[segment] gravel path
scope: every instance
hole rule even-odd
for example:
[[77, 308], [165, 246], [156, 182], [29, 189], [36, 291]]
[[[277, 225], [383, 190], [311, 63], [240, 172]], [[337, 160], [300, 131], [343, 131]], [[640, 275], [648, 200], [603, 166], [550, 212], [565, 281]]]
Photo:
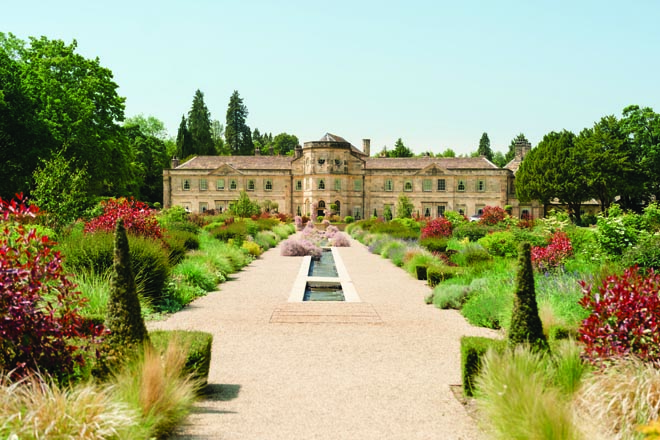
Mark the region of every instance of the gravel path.
[[[446, 440], [483, 438], [464, 408], [453, 396], [450, 385], [460, 383], [459, 339], [463, 335], [493, 335], [486, 330], [472, 327], [455, 311], [442, 311], [423, 303], [430, 288], [379, 256], [371, 254], [359, 242], [353, 241], [351, 247], [339, 250], [361, 300], [381, 319], [379, 323], [272, 323], [274, 310], [284, 307], [301, 263], [302, 257], [281, 257], [279, 248], [272, 249], [221, 286], [221, 290], [199, 299], [165, 321], [149, 323], [150, 328], [203, 330], [214, 334], [213, 355], [209, 380], [210, 395], [203, 399], [174, 437], [180, 439], [282, 440], [334, 439], [441, 439]], [[342, 314], [342, 310], [331, 303], [311, 306], [316, 314]]]

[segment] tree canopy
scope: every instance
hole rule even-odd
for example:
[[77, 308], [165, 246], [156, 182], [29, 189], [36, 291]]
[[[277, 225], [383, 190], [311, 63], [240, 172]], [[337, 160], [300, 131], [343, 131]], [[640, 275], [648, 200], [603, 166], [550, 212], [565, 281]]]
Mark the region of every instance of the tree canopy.
[[478, 147], [477, 152], [479, 156], [483, 156], [492, 162], [493, 158], [493, 152], [490, 145], [490, 141], [487, 133], [485, 131], [481, 136]]
[[248, 110], [238, 92], [235, 90], [230, 98], [226, 115], [225, 132], [225, 138], [228, 149], [232, 155], [250, 155], [254, 154], [254, 148], [250, 129], [246, 122]]
[[398, 138], [396, 142], [393, 150], [389, 151], [389, 157], [397, 158], [410, 157], [414, 156], [413, 152], [407, 147], [404, 144], [401, 138]]
[[191, 138], [193, 154], [202, 155], [215, 155], [217, 154], [212, 135], [210, 112], [204, 102], [204, 95], [198, 88], [193, 98], [192, 106], [188, 114], [188, 128]]
[[580, 212], [581, 204], [591, 198], [591, 192], [587, 185], [586, 168], [586, 159], [584, 153], [575, 143], [575, 135], [571, 132], [565, 131], [548, 133], [538, 145], [527, 154], [516, 174], [516, 189], [517, 197], [522, 201], [538, 200], [547, 205], [554, 199], [568, 206], [570, 216], [578, 223], [580, 222]]

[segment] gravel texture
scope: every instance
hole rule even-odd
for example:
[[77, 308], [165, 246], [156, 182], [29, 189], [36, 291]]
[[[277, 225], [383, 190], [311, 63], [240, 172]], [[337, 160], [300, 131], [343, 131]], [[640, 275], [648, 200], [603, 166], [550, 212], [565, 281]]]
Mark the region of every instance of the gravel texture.
[[[493, 336], [492, 332], [470, 326], [457, 311], [444, 311], [424, 304], [424, 297], [430, 293], [430, 289], [387, 260], [369, 253], [366, 247], [353, 240], [350, 247], [339, 250], [360, 298], [380, 319], [364, 322], [278, 323], [270, 321], [274, 311], [284, 308], [301, 263], [302, 257], [281, 257], [279, 248], [272, 249], [220, 286], [220, 290], [197, 300], [165, 321], [151, 322], [148, 328], [202, 330], [214, 334], [212, 362], [209, 380], [209, 392], [173, 437], [179, 439], [287, 439], [379, 439], [481, 439], [485, 437], [451, 391], [450, 386], [460, 383], [460, 337], [464, 335]], [[310, 305], [310, 313], [332, 315], [345, 313], [336, 304]]]

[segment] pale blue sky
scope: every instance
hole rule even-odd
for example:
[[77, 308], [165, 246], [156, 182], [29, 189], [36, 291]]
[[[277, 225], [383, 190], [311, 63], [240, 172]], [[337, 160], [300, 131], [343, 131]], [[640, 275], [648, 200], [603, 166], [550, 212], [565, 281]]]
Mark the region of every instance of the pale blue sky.
[[505, 151], [512, 138], [522, 131], [535, 146], [548, 131], [565, 129], [577, 132], [606, 115], [620, 116], [625, 105], [636, 104], [660, 110], [660, 2], [652, 0], [610, 1], [505, 1], [357, 0], [311, 1], [223, 0], [153, 1], [27, 0], [11, 2], [0, 7], [0, 31], [11, 32], [23, 39], [33, 35], [78, 42], [79, 52], [88, 57], [99, 57], [102, 65], [113, 71], [121, 95], [126, 97], [126, 115], [150, 114], [164, 121], [170, 135], [174, 136], [182, 115], [189, 111], [195, 89], [201, 89], [213, 118], [224, 122], [229, 96], [237, 89], [249, 109], [248, 126], [272, 133], [287, 132], [297, 135], [302, 142], [319, 139], [326, 131], [342, 136], [360, 148], [363, 137], [372, 139], [372, 151], [392, 146], [399, 137], [416, 152], [453, 148], [458, 154], [475, 151], [483, 131], [488, 132], [493, 150]]

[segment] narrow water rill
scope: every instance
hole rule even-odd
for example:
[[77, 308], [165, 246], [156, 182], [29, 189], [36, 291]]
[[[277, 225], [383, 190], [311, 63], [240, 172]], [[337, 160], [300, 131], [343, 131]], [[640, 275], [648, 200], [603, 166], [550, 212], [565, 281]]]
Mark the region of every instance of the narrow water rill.
[[360, 302], [359, 298], [344, 266], [338, 251], [334, 248], [325, 248], [319, 258], [304, 257], [299, 273], [290, 295], [289, 302], [317, 301], [344, 302]]

